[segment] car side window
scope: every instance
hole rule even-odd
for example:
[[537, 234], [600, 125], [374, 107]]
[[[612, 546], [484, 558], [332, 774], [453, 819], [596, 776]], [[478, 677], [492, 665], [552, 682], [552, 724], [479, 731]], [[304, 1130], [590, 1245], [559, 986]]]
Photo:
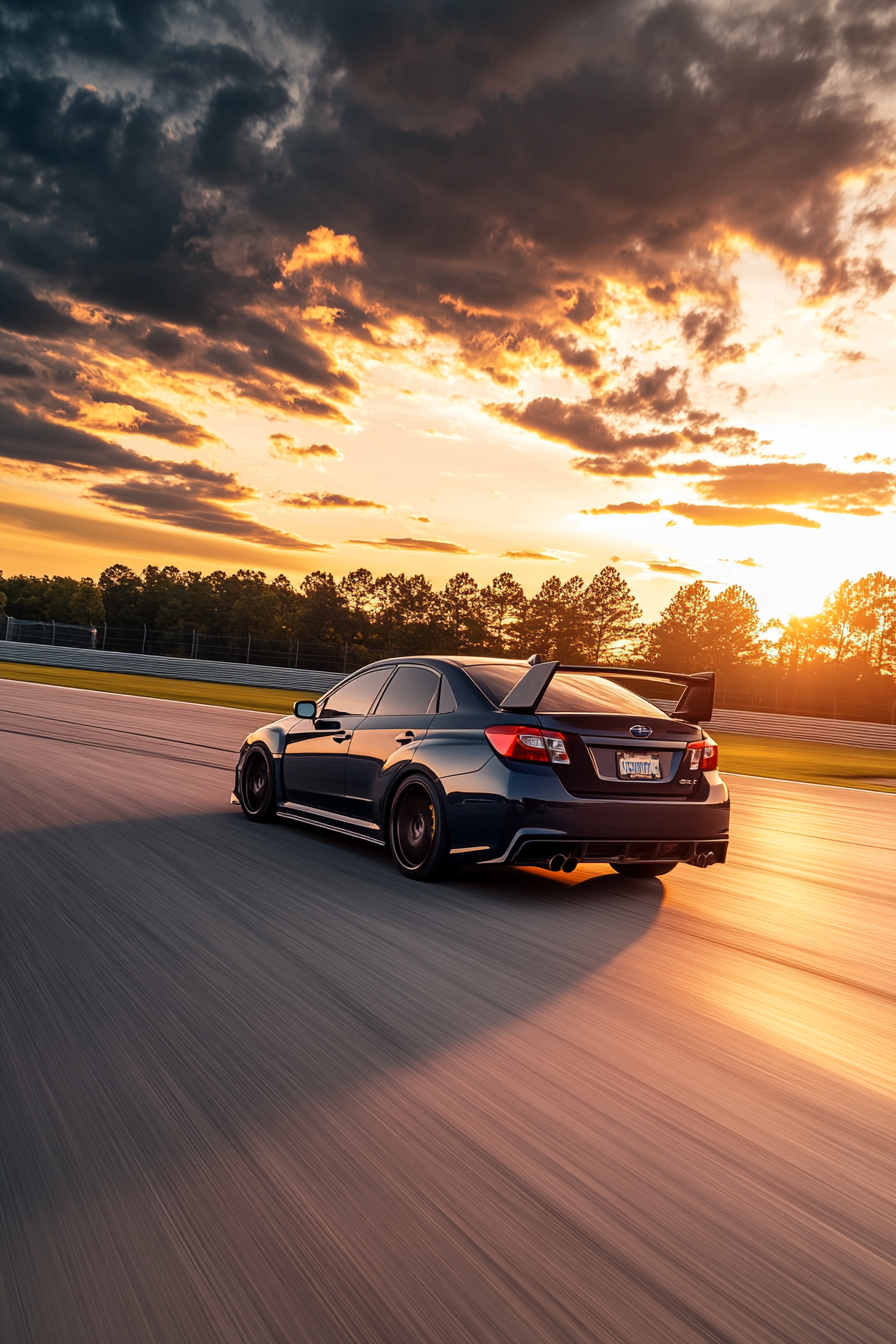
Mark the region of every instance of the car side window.
[[335, 690], [324, 705], [323, 714], [327, 718], [340, 715], [365, 715], [369, 713], [372, 704], [394, 670], [391, 666], [362, 673]]
[[456, 698], [446, 678], [442, 675], [438, 707], [439, 714], [451, 713], [457, 709], [457, 703]]
[[405, 665], [399, 667], [376, 707], [375, 715], [421, 715], [435, 712], [438, 696], [440, 678], [438, 674], [426, 668]]

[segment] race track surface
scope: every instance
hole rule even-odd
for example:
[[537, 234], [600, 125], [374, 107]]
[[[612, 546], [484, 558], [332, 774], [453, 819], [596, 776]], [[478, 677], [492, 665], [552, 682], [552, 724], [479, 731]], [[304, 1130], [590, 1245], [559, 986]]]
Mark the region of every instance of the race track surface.
[[731, 862], [705, 872], [682, 866], [663, 880], [626, 880], [598, 866], [568, 876], [469, 868], [459, 881], [433, 886], [403, 880], [381, 850], [293, 825], [252, 826], [228, 802], [234, 753], [246, 731], [269, 715], [3, 682], [3, 978], [4, 1344], [355, 1344], [754, 1342], [855, 1344], [893, 1339], [893, 799], [885, 795], [734, 777]]

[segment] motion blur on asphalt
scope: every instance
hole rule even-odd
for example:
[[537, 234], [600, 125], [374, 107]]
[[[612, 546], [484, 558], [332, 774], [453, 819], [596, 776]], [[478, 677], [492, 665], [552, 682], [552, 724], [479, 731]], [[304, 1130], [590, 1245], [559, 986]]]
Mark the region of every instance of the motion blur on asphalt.
[[405, 882], [379, 849], [298, 826], [251, 827], [228, 801], [236, 747], [271, 715], [9, 682], [3, 684], [3, 1339], [6, 1344], [277, 1344], [381, 1341], [385, 1344], [701, 1341], [854, 1344], [893, 1340], [893, 815], [890, 795], [733, 776], [729, 863], [706, 871], [680, 866], [665, 878], [631, 879], [585, 864], [571, 874], [472, 868], [440, 886]]

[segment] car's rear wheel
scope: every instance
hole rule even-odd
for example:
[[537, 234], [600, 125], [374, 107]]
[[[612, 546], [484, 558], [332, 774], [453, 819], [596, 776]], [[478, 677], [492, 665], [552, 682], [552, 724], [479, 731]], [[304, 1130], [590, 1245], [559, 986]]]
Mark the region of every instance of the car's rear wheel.
[[265, 748], [260, 745], [251, 748], [245, 759], [240, 776], [240, 802], [244, 815], [253, 822], [267, 822], [273, 819], [276, 808], [276, 793], [273, 769], [273, 761]]
[[389, 816], [389, 838], [392, 854], [401, 872], [407, 877], [418, 880], [437, 880], [449, 874], [450, 869], [447, 826], [441, 801], [433, 785], [424, 776], [412, 776], [399, 785], [392, 803]]
[[636, 863], [614, 864], [610, 865], [618, 874], [635, 878], [660, 877], [669, 873], [678, 865], [674, 862], [668, 863]]

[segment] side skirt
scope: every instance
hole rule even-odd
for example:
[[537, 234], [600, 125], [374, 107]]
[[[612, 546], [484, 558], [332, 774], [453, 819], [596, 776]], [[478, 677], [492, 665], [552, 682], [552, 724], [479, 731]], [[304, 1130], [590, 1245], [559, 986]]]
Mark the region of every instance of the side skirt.
[[278, 809], [276, 816], [280, 818], [297, 822], [371, 843], [380, 847], [385, 847], [385, 841], [379, 838], [324, 821], [290, 810]]

